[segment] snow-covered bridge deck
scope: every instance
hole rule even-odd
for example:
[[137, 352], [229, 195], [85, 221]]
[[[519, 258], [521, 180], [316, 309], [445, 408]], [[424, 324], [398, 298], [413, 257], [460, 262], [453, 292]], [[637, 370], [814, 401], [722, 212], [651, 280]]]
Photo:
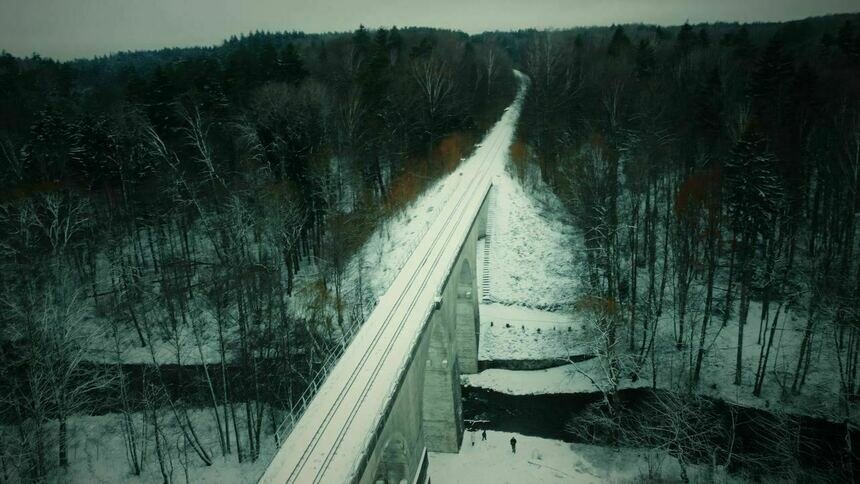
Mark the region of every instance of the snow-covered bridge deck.
[[456, 186], [416, 249], [322, 385], [305, 412], [296, 423], [261, 479], [265, 483], [306, 482], [342, 483], [359, 481], [399, 390], [415, 358], [417, 349], [436, 306], [436, 297], [444, 292], [466, 241], [474, 226], [492, 184], [493, 174], [503, 169], [526, 87], [518, 72], [522, 85], [516, 99], [469, 159], [447, 180]]

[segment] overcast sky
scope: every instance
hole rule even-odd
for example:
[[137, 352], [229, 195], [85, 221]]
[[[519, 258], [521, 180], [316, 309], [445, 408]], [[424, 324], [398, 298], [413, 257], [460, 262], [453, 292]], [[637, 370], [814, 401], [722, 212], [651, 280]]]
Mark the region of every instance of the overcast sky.
[[825, 14], [859, 11], [857, 0], [435, 0], [244, 0], [0, 0], [0, 49], [21, 56], [35, 52], [60, 59], [87, 57], [119, 51], [166, 47], [215, 44], [232, 34], [257, 30], [299, 30], [314, 32], [353, 30], [361, 23], [369, 27], [414, 25], [453, 28], [471, 33], [532, 27], [560, 27], [638, 22], [674, 25], [689, 19], [692, 23], [718, 20], [743, 21], [795, 19]]

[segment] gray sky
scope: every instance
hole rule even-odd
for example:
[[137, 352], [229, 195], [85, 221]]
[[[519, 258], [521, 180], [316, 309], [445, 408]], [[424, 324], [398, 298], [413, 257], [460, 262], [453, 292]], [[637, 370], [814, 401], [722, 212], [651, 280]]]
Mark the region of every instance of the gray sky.
[[741, 21], [798, 19], [810, 16], [859, 11], [857, 0], [456, 0], [247, 0], [242, 2], [235, 0], [0, 0], [0, 49], [21, 56], [35, 52], [60, 59], [91, 56], [124, 50], [138, 50], [165, 47], [215, 44], [232, 34], [257, 30], [300, 30], [311, 32], [352, 30], [362, 23], [368, 27], [416, 25], [453, 28], [472, 33], [498, 29], [503, 30], [531, 27], [559, 27], [637, 22], [678, 25], [688, 19], [693, 23], [718, 20]]

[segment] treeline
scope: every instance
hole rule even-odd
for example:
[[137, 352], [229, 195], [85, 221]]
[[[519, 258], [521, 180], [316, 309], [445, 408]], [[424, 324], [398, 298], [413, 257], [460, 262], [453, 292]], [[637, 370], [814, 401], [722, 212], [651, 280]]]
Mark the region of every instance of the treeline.
[[[521, 32], [505, 38], [532, 83], [523, 113], [519, 144], [513, 150], [515, 164], [537, 164], [541, 178], [560, 194], [585, 240], [585, 287], [581, 307], [595, 313], [613, 381], [646, 372], [658, 383], [660, 319], [671, 318], [673, 346], [684, 355], [683, 388], [694, 389], [700, 384], [703, 364], [718, 334], [731, 321], [737, 322], [737, 350], [731, 380], [759, 397], [766, 381], [775, 377], [783, 395], [799, 394], [807, 381], [814, 346], [836, 368], [842, 419], [858, 397], [860, 338], [860, 263], [856, 233], [860, 189], [860, 17], [849, 14], [777, 24], [687, 24], [672, 28], [635, 25], [550, 32]], [[774, 341], [781, 337], [787, 312], [807, 321], [800, 337], [787, 339], [798, 359], [791, 373], [773, 373]], [[757, 333], [753, 374], [744, 373], [745, 331]], [[752, 300], [761, 304], [761, 318], [749, 315]]]
[[[841, 478], [853, 479], [857, 453], [851, 447], [860, 383], [860, 263], [857, 232], [860, 191], [860, 17], [849, 14], [777, 24], [686, 24], [674, 28], [634, 25], [547, 32], [520, 32], [506, 37], [518, 64], [532, 80], [512, 156], [516, 173], [527, 174], [529, 165], [560, 195], [583, 238], [583, 285], [579, 309], [591, 315], [597, 351], [607, 382], [604, 414], [617, 421], [612, 399], [620, 385], [646, 378], [651, 386], [684, 394], [701, 392], [760, 399], [761, 407], [785, 401], [799, 412], [820, 412], [846, 425], [846, 467], [837, 471]], [[772, 469], [782, 478], [803, 480], [804, 473], [797, 467]], [[683, 444], [671, 443], [683, 465]], [[791, 401], [815, 402], [808, 409]]]
[[[122, 54], [88, 61], [60, 62], [37, 57], [0, 56], [0, 375], [4, 390], [0, 402], [2, 479], [42, 481], [55, 466], [69, 466], [68, 437], [70, 419], [93, 409], [92, 395], [111, 394], [120, 415], [130, 473], [143, 473], [145, 448], [155, 445], [156, 462], [165, 482], [173, 481], [171, 452], [189, 454], [208, 466], [216, 453], [253, 461], [260, 455], [262, 426], [275, 428], [327, 358], [364, 318], [363, 295], [343, 294], [349, 257], [380, 221], [411, 200], [434, 178], [451, 171], [512, 98], [515, 87], [509, 55], [489, 37], [473, 37], [450, 31], [419, 29], [360, 29], [352, 33], [319, 35], [257, 33], [228, 40], [222, 46]], [[197, 431], [187, 401], [202, 401], [218, 432], [215, 446]], [[159, 367], [165, 364], [198, 366], [200, 386], [168, 380]], [[136, 347], [150, 368], [141, 382], [122, 369], [127, 355]], [[182, 432], [175, 445], [164, 438], [166, 420]], [[169, 389], [203, 387], [203, 395], [187, 396]], [[310, 267], [301, 296], [297, 297], [297, 276]]]

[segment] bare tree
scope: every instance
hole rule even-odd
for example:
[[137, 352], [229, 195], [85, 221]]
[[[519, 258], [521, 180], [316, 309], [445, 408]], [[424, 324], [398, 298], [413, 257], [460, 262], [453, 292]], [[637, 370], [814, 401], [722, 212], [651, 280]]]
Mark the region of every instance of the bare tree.
[[571, 433], [596, 442], [611, 442], [617, 445], [649, 449], [674, 456], [678, 460], [681, 482], [690, 482], [689, 465], [700, 462], [709, 462], [711, 469], [732, 459], [732, 446], [734, 442], [734, 423], [728, 426], [722, 424], [713, 403], [705, 398], [673, 392], [657, 391], [644, 396], [640, 401], [642, 407], [635, 410], [627, 408], [616, 409], [615, 413], [606, 412], [602, 407], [593, 405], [567, 423], [566, 428]]
[[589, 315], [587, 329], [588, 341], [585, 345], [591, 355], [595, 358], [589, 361], [588, 368], [570, 359], [566, 361], [572, 365], [575, 371], [590, 381], [601, 393], [605, 404], [611, 414], [614, 410], [614, 400], [620, 384], [622, 361], [626, 361], [626, 357], [621, 350], [617, 335], [620, 316], [616, 303], [611, 300], [603, 300], [595, 298], [587, 298], [580, 301], [580, 309]]
[[428, 157], [439, 134], [439, 124], [446, 115], [449, 104], [452, 100], [454, 84], [450, 68], [444, 60], [432, 55], [431, 56], [414, 60], [410, 69], [411, 74], [418, 87], [419, 94], [422, 101], [424, 124], [424, 129], [429, 141], [428, 150]]

